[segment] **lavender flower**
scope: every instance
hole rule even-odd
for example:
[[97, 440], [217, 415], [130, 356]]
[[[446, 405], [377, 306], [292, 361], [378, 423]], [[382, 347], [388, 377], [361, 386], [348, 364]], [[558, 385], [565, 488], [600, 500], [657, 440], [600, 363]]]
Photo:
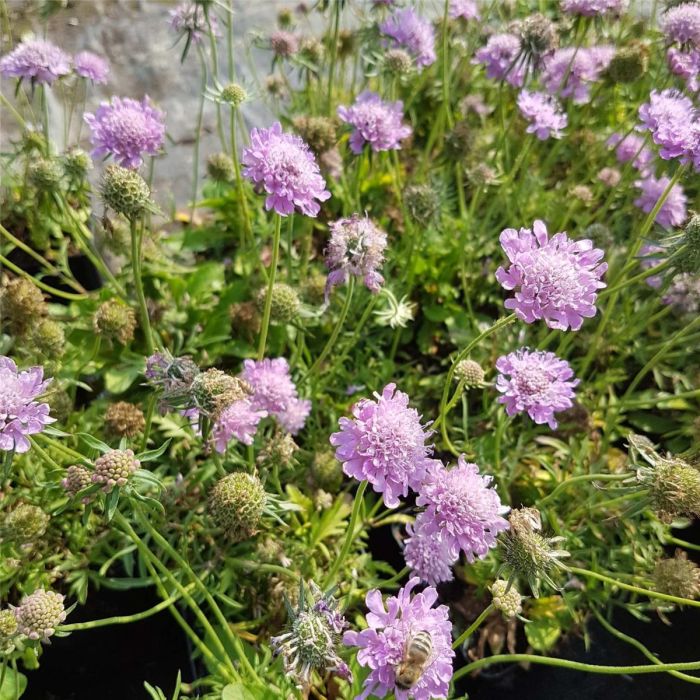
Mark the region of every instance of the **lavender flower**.
[[428, 457], [432, 451], [432, 446], [426, 446], [425, 441], [432, 435], [421, 423], [421, 417], [416, 410], [408, 407], [409, 395], [396, 390], [396, 384], [390, 383], [383, 390], [381, 395], [375, 393], [376, 400], [362, 399], [352, 407], [353, 418], [339, 418], [340, 431], [331, 435], [330, 442], [336, 449], [336, 458], [343, 463], [344, 473], [361, 481], [366, 479], [377, 493], [382, 493], [385, 505], [391, 508], [399, 506], [399, 497], [407, 497], [409, 488], [419, 489], [431, 461]]
[[447, 540], [439, 534], [432, 534], [422, 527], [414, 528], [410, 523], [407, 527], [408, 536], [404, 544], [404, 558], [411, 571], [412, 576], [416, 576], [429, 585], [435, 586], [440, 583], [453, 580], [452, 567], [458, 558], [451, 552]]
[[84, 119], [91, 131], [91, 140], [94, 147], [92, 157], [113, 156], [119, 165], [126, 168], [138, 168], [142, 163], [144, 154], [157, 155], [163, 145], [165, 133], [164, 113], [151, 105], [149, 98], [145, 96], [141, 102], [128, 98], [113, 97], [111, 102], [102, 102], [94, 114], [86, 112]]
[[326, 302], [333, 287], [345, 283], [351, 275], [362, 277], [367, 288], [377, 294], [385, 280], [378, 270], [384, 261], [384, 253], [387, 243], [387, 235], [368, 218], [355, 214], [351, 217], [338, 220], [329, 225], [331, 235], [324, 253], [326, 265], [330, 271], [326, 283]]
[[20, 79], [27, 79], [42, 84], [51, 84], [57, 79], [70, 73], [70, 58], [68, 54], [49, 41], [31, 38], [23, 41], [19, 44], [9, 53], [0, 58], [0, 73], [5, 77], [15, 77]]
[[[671, 189], [666, 199], [657, 214], [655, 220], [659, 225], [667, 229], [681, 225], [687, 217], [687, 198], [681, 185], [676, 183]], [[635, 181], [635, 186], [641, 190], [640, 196], [633, 202], [641, 210], [648, 215], [654, 208], [671, 181], [666, 175], [659, 178], [650, 175], [642, 179]]]
[[34, 400], [45, 391], [52, 379], [43, 380], [43, 368], [35, 367], [20, 371], [13, 360], [5, 356], [0, 356], [0, 450], [24, 453], [30, 449], [30, 443], [27, 436], [42, 432], [45, 426], [56, 421], [49, 414], [49, 404]]
[[339, 106], [337, 112], [340, 119], [354, 127], [349, 142], [351, 150], [356, 154], [361, 154], [364, 144], [369, 142], [371, 149], [375, 152], [400, 149], [400, 141], [411, 135], [412, 131], [411, 127], [403, 123], [403, 105], [402, 101], [390, 102], [384, 102], [377, 94], [370, 91], [364, 91], [357, 98], [354, 104], [350, 107]]
[[600, 46], [598, 47], [584, 48], [568, 47], [557, 50], [552, 54], [544, 58], [544, 64], [541, 81], [549, 93], [563, 97], [571, 97], [575, 104], [585, 104], [590, 98], [590, 84], [598, 80], [614, 56], [615, 51], [614, 47]]
[[290, 32], [283, 30], [276, 30], [270, 37], [270, 45], [276, 56], [287, 58], [295, 54], [299, 51], [299, 42], [296, 36]]
[[299, 399], [295, 397], [290, 400], [285, 410], [276, 414], [277, 420], [283, 429], [292, 435], [296, 435], [302, 430], [311, 411], [312, 404], [310, 400], [306, 399]]
[[645, 145], [645, 139], [633, 133], [623, 136], [618, 133], [613, 133], [605, 143], [610, 147], [614, 147], [616, 156], [619, 163], [625, 163], [631, 161], [634, 168], [644, 174], [649, 171], [649, 167], [655, 157], [651, 149]]
[[596, 311], [597, 290], [606, 286], [600, 279], [607, 269], [607, 264], [600, 262], [604, 254], [602, 250], [594, 248], [591, 240], [572, 241], [563, 231], [549, 239], [545, 223], [536, 219], [532, 229], [521, 228], [519, 232], [514, 229], [505, 229], [500, 236], [501, 245], [511, 263], [507, 270], [500, 266], [496, 273], [496, 278], [506, 290], [520, 289], [505, 304], [506, 308], [513, 309], [519, 318], [528, 323], [542, 318], [550, 328], [564, 330], [579, 330], [584, 318], [593, 317]]
[[250, 400], [244, 399], [234, 402], [225, 408], [218, 417], [213, 428], [213, 439], [216, 450], [220, 453], [224, 453], [231, 439], [235, 439], [246, 445], [252, 445], [259, 421], [268, 416], [268, 411], [256, 409]]
[[682, 77], [686, 82], [687, 89], [692, 92], [697, 92], [700, 88], [700, 49], [692, 49], [686, 52], [671, 46], [667, 53], [667, 61], [670, 71], [675, 75]]
[[521, 52], [521, 41], [516, 35], [508, 33], [493, 34], [488, 40], [486, 45], [476, 51], [473, 63], [485, 65], [487, 77], [496, 80], [504, 80], [513, 87], [522, 87], [526, 73], [526, 65], [520, 56]]
[[[665, 253], [664, 247], [652, 244], [645, 244], [640, 251], [640, 264], [643, 269], [649, 269], [658, 266], [662, 261], [660, 254]], [[661, 275], [656, 275], [645, 278], [645, 283], [652, 288], [658, 289], [662, 284], [663, 280]]]
[[260, 129], [254, 128], [251, 132], [251, 145], [243, 150], [242, 161], [245, 167], [244, 175], [267, 192], [265, 206], [267, 210], [273, 209], [281, 216], [292, 214], [296, 209], [307, 216], [316, 217], [321, 209], [318, 202], [326, 201], [331, 196], [313, 155], [307, 144], [298, 136], [283, 132], [280, 123], [276, 122], [271, 127]]
[[394, 40], [394, 46], [406, 49], [415, 59], [417, 66], [422, 67], [428, 66], [435, 62], [436, 56], [434, 47], [435, 39], [433, 27], [429, 21], [418, 16], [412, 8], [408, 7], [397, 12], [380, 25], [379, 29], [383, 35], [390, 37]]
[[108, 62], [102, 57], [86, 50], [75, 55], [74, 60], [74, 68], [77, 75], [90, 80], [97, 84], [105, 84], [110, 71]]
[[449, 16], [454, 19], [461, 18], [465, 20], [480, 19], [480, 16], [476, 0], [450, 0], [449, 12]]
[[520, 111], [529, 123], [526, 132], [535, 134], [539, 140], [545, 140], [550, 137], [561, 138], [563, 129], [567, 124], [567, 115], [563, 113], [557, 100], [553, 97], [541, 92], [530, 92], [526, 90], [522, 90], [518, 97], [517, 103]]
[[574, 15], [591, 17], [610, 13], [621, 14], [626, 8], [627, 4], [627, 0], [560, 0], [560, 8], [563, 12]]
[[[451, 623], [449, 619], [449, 609], [443, 605], [433, 608], [438, 598], [437, 591], [431, 587], [411, 597], [412, 591], [421, 581], [417, 578], [412, 578], [405, 587], [399, 590], [398, 595], [388, 597], [385, 609], [380, 591], [376, 589], [367, 592], [366, 604], [370, 612], [366, 616], [368, 628], [360, 632], [346, 631], [343, 638], [344, 645], [359, 647], [357, 659], [360, 665], [369, 667], [371, 670], [364, 683], [364, 690], [357, 700], [363, 700], [371, 695], [381, 699], [393, 693], [397, 700], [443, 698], [448, 696], [454, 653], [451, 647]], [[428, 633], [431, 644], [431, 653], [417, 681], [409, 690], [396, 685], [397, 669], [404, 658], [406, 648], [418, 633]]]
[[217, 18], [211, 13], [208, 17], [202, 4], [190, 1], [180, 3], [176, 8], [169, 10], [169, 25], [175, 32], [188, 35], [190, 41], [197, 43], [201, 43], [206, 37], [209, 28], [208, 21], [215, 36], [218, 36]]
[[554, 353], [524, 348], [498, 358], [496, 366], [499, 372], [496, 383], [497, 390], [503, 394], [497, 401], [505, 405], [507, 414], [511, 416], [526, 411], [532, 420], [538, 424], [547, 423], [552, 430], [556, 429], [558, 424], [553, 414], [573, 407], [574, 389], [580, 381], [574, 378], [573, 371], [567, 362], [558, 358]]
[[694, 2], [685, 2], [670, 8], [663, 14], [660, 24], [668, 42], [675, 42], [682, 45], [692, 45], [700, 49], [700, 5]]

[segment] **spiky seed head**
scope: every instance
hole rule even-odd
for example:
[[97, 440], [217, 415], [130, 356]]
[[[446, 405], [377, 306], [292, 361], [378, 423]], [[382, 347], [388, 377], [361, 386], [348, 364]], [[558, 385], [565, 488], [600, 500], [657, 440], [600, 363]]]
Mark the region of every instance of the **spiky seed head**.
[[274, 433], [272, 437], [264, 444], [257, 457], [256, 462], [258, 466], [261, 470], [269, 471], [275, 468], [282, 470], [291, 467], [294, 463], [295, 455], [298, 450], [298, 446], [291, 435], [286, 432], [280, 431]]
[[196, 375], [191, 383], [192, 396], [196, 406], [214, 418], [228, 406], [235, 402], [248, 397], [251, 393], [251, 388], [246, 382], [223, 371], [215, 368], [210, 368]]
[[436, 190], [429, 184], [419, 184], [406, 187], [404, 193], [404, 202], [412, 218], [418, 223], [422, 225], [426, 225], [432, 221], [436, 216], [440, 207], [440, 197]]
[[634, 44], [629, 46], [619, 48], [616, 52], [609, 65], [607, 71], [609, 78], [616, 83], [632, 83], [636, 81], [640, 78], [647, 72], [649, 60], [649, 53], [647, 48], [641, 44]]
[[320, 116], [310, 116], [302, 115], [295, 118], [292, 123], [295, 130], [308, 145], [317, 156], [331, 149], [337, 143], [337, 121], [331, 118]]
[[63, 355], [65, 348], [65, 334], [62, 327], [56, 322], [48, 318], [44, 318], [37, 322], [31, 329], [29, 337], [33, 349], [46, 358], [55, 359]]
[[47, 641], [55, 632], [57, 627], [65, 620], [66, 616], [64, 605], [64, 596], [52, 591], [47, 591], [43, 589], [39, 589], [30, 595], [23, 598], [19, 606], [15, 611], [18, 632], [32, 640]]
[[93, 168], [93, 164], [89, 155], [83, 150], [78, 148], [74, 148], [64, 154], [62, 158], [63, 168], [65, 175], [72, 180], [80, 180], [84, 179], [89, 171]]
[[653, 575], [656, 590], [669, 595], [695, 600], [700, 596], [700, 567], [692, 561], [688, 560], [687, 553], [678, 550], [673, 558], [661, 559], [656, 565]]
[[445, 141], [445, 148], [448, 155], [455, 158], [464, 158], [469, 155], [474, 145], [475, 139], [473, 130], [469, 123], [465, 120], [461, 120], [455, 124], [454, 128], [447, 134]]
[[7, 514], [3, 523], [3, 530], [8, 538], [20, 543], [28, 543], [33, 541], [45, 534], [51, 517], [38, 506], [27, 504], [20, 504]]
[[[70, 465], [67, 469], [64, 477], [61, 482], [62, 486], [71, 498], [75, 497], [78, 493], [89, 486], [92, 482], [90, 472], [84, 467], [77, 465]], [[91, 500], [86, 496], [85, 501]]]
[[128, 482], [130, 477], [140, 466], [140, 462], [136, 459], [133, 451], [129, 449], [125, 450], [112, 450], [99, 457], [95, 462], [94, 467], [94, 471], [91, 477], [91, 482], [102, 484], [102, 489], [105, 493], [109, 493], [117, 486], [123, 486]]
[[208, 504], [210, 513], [216, 524], [224, 530], [227, 536], [236, 541], [241, 541], [249, 538], [257, 532], [267, 500], [267, 495], [262, 484], [257, 476], [242, 472], [234, 472], [219, 480], [211, 491]]
[[584, 229], [584, 237], [593, 240], [596, 247], [600, 246], [607, 247], [613, 242], [613, 236], [609, 227], [601, 223], [593, 223]]
[[681, 241], [682, 249], [679, 253], [676, 264], [678, 271], [682, 273], [687, 273], [694, 274], [700, 272], [700, 214], [694, 214], [686, 225]]
[[492, 602], [495, 608], [501, 612], [506, 619], [512, 618], [518, 615], [522, 612], [522, 597], [516, 587], [511, 583], [510, 588], [507, 580], [497, 579], [490, 588], [492, 596]]
[[118, 340], [121, 344], [126, 345], [132, 341], [137, 324], [135, 312], [128, 306], [119, 300], [112, 299], [100, 304], [93, 318], [93, 324], [95, 332], [111, 340]]
[[413, 60], [410, 54], [405, 50], [397, 48], [387, 50], [384, 57], [384, 65], [389, 73], [400, 76], [407, 75], [413, 68]]
[[35, 324], [37, 320], [48, 313], [48, 308], [41, 290], [29, 280], [22, 277], [18, 277], [6, 280], [0, 292], [0, 318], [7, 320], [14, 334], [21, 335], [28, 328]]
[[248, 98], [247, 91], [240, 84], [234, 83], [230, 83], [223, 88], [221, 92], [221, 100], [237, 107], [243, 104]]
[[248, 335], [254, 335], [259, 332], [261, 324], [261, 319], [260, 314], [254, 301], [248, 301], [246, 302], [238, 302], [231, 305], [230, 310], [230, 314], [233, 330], [237, 332], [242, 329]]
[[324, 450], [316, 453], [311, 464], [311, 473], [314, 483], [320, 488], [332, 493], [338, 493], [343, 481], [343, 473], [341, 463], [337, 460], [333, 451], [329, 450]]
[[235, 177], [235, 169], [233, 161], [226, 153], [221, 152], [210, 155], [207, 160], [207, 175], [214, 181], [220, 183], [229, 183], [233, 181]]
[[145, 417], [142, 410], [136, 405], [125, 401], [121, 401], [109, 405], [105, 413], [105, 424], [106, 430], [111, 437], [123, 437], [132, 438], [142, 433], [145, 427]]
[[467, 169], [466, 172], [467, 177], [471, 184], [476, 187], [484, 187], [492, 185], [496, 183], [498, 179], [496, 171], [488, 165], [483, 163], [477, 163], [477, 164]]
[[454, 375], [457, 381], [463, 381], [465, 388], [474, 388], [482, 385], [485, 377], [485, 373], [482, 367], [476, 361], [469, 359], [462, 360], [456, 365]]
[[670, 522], [677, 516], [694, 517], [700, 517], [700, 470], [680, 459], [673, 457], [667, 458], [659, 457], [652, 474], [650, 488], [652, 502], [659, 516], [663, 521]]
[[[295, 289], [284, 283], [275, 283], [272, 288], [271, 293], [271, 305], [270, 316], [273, 321], [281, 323], [286, 323], [295, 319], [298, 315], [300, 308], [300, 302], [298, 294]], [[263, 287], [258, 293], [256, 301], [259, 312], [263, 312], [265, 306], [267, 295], [267, 288]]]
[[101, 186], [101, 193], [105, 204], [116, 212], [121, 214], [130, 220], [137, 219], [145, 213], [150, 206], [150, 190], [148, 185], [138, 172], [120, 166], [112, 163], [105, 170]]
[[302, 296], [309, 304], [318, 305], [323, 303], [325, 296], [325, 291], [327, 283], [327, 277], [315, 269], [307, 278], [302, 285]]
[[554, 23], [541, 13], [534, 13], [522, 21], [520, 25], [520, 34], [521, 48], [524, 53], [538, 59], [545, 54], [554, 49], [558, 46], [559, 40], [557, 29]]
[[50, 158], [40, 158], [32, 161], [29, 166], [28, 173], [28, 178], [32, 185], [38, 189], [44, 191], [52, 191], [57, 190], [60, 184], [63, 173], [60, 163], [56, 159]]

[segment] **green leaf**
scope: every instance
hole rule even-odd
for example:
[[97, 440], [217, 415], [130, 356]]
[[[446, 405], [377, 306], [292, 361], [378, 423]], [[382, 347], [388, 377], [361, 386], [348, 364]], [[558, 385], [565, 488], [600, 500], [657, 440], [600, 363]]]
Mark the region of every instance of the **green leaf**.
[[256, 696], [242, 683], [233, 683], [224, 687], [222, 693], [221, 700], [256, 700]]
[[[5, 677], [0, 688], [0, 700], [15, 700], [22, 696], [27, 686], [27, 680], [26, 676], [19, 672], [15, 672], [13, 669], [8, 667], [5, 673]], [[16, 694], [16, 688], [19, 688], [19, 694]]]
[[524, 625], [526, 636], [529, 644], [537, 651], [546, 652], [552, 649], [561, 635], [561, 629], [557, 620], [553, 619], [544, 618], [531, 621]]
[[77, 433], [78, 437], [89, 446], [95, 449], [104, 454], [112, 450], [110, 446], [100, 440], [89, 434], [85, 433]]
[[145, 462], [152, 461], [156, 459], [162, 455], [168, 447], [171, 441], [170, 437], [166, 442], [156, 449], [140, 453], [135, 457], [141, 462]]
[[108, 522], [112, 520], [118, 504], [120, 492], [120, 488], [116, 486], [106, 495], [105, 502], [105, 507], [106, 517]]
[[111, 393], [116, 394], [120, 394], [128, 390], [137, 378], [142, 375], [142, 367], [133, 365], [123, 365], [109, 369], [105, 373], [105, 387]]

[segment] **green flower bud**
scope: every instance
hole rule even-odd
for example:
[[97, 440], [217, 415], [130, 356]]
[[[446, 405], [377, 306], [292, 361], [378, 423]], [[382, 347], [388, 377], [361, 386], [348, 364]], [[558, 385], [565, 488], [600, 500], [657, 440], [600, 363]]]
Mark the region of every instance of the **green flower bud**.
[[39, 321], [30, 331], [30, 341], [34, 349], [41, 355], [47, 358], [57, 358], [63, 355], [65, 348], [65, 334], [62, 327], [56, 322], [47, 318]]
[[32, 185], [38, 189], [49, 192], [58, 189], [63, 173], [61, 166], [55, 159], [47, 158], [39, 158], [30, 163], [28, 171], [28, 178]]
[[677, 516], [694, 517], [700, 517], [700, 470], [677, 458], [665, 458], [659, 457], [654, 469], [650, 486], [650, 491], [653, 504], [660, 518], [669, 523]]
[[207, 160], [207, 173], [210, 178], [216, 182], [221, 183], [229, 183], [233, 181], [235, 177], [235, 168], [232, 159], [226, 154], [222, 152], [210, 155]]
[[[297, 317], [300, 307], [300, 301], [297, 292], [291, 287], [284, 283], [275, 283], [272, 288], [271, 303], [271, 319], [276, 322], [285, 323], [291, 321]], [[267, 296], [267, 288], [265, 287], [259, 291], [256, 301], [258, 310], [263, 313]]]
[[121, 344], [126, 345], [132, 341], [137, 324], [135, 313], [131, 308], [119, 300], [114, 299], [105, 302], [98, 308], [93, 318], [93, 324], [95, 332], [108, 338], [118, 340]]
[[609, 65], [607, 71], [609, 78], [616, 83], [632, 83], [638, 80], [647, 72], [649, 55], [646, 47], [639, 44], [619, 48], [616, 52]]
[[293, 127], [302, 138], [317, 156], [329, 150], [336, 144], [337, 138], [337, 124], [335, 120], [327, 117], [311, 116], [298, 116], [293, 121]]
[[192, 397], [196, 406], [213, 417], [217, 415], [228, 406], [235, 402], [248, 397], [251, 393], [251, 388], [247, 383], [220, 370], [211, 368], [196, 375], [191, 384]]
[[4, 637], [7, 638], [16, 634], [18, 625], [17, 626], [17, 621], [14, 613], [10, 610], [4, 609], [6, 610], [0, 610], [0, 638]]
[[7, 280], [0, 291], [0, 318], [7, 319], [14, 334], [20, 335], [37, 322], [39, 318], [47, 314], [48, 308], [40, 289], [29, 280], [22, 277], [18, 277]]
[[332, 493], [338, 493], [341, 487], [343, 480], [343, 475], [342, 466], [331, 450], [325, 450], [320, 452], [316, 453], [311, 464], [311, 473], [314, 483], [320, 488]]
[[237, 107], [244, 103], [248, 97], [246, 90], [240, 85], [235, 83], [230, 83], [223, 88], [221, 92], [221, 100]]
[[125, 450], [112, 450], [103, 455], [96, 460], [94, 466], [94, 471], [90, 479], [94, 483], [102, 484], [102, 488], [105, 493], [111, 492], [115, 486], [124, 486], [128, 481], [131, 476], [140, 466], [140, 462], [136, 459], [132, 450], [129, 449]]
[[466, 359], [461, 361], [456, 365], [454, 375], [457, 381], [463, 381], [465, 388], [479, 387], [483, 384], [485, 375], [483, 368], [476, 362], [470, 359]]
[[73, 180], [80, 180], [84, 179], [89, 171], [93, 168], [93, 164], [89, 155], [81, 149], [76, 148], [71, 150], [64, 154], [63, 159], [63, 168], [66, 175]]
[[8, 538], [20, 543], [28, 543], [33, 541], [45, 534], [50, 520], [50, 516], [37, 506], [29, 504], [21, 504], [16, 507], [5, 517], [3, 525], [3, 530]]
[[324, 275], [317, 270], [313, 270], [303, 283], [301, 289], [303, 298], [309, 303], [313, 305], [319, 305], [323, 303], [325, 298], [326, 282], [326, 275]]
[[224, 530], [227, 536], [236, 541], [241, 541], [252, 536], [257, 532], [267, 500], [267, 495], [258, 477], [244, 472], [234, 472], [219, 480], [211, 491], [208, 504], [210, 513], [216, 524]]
[[142, 177], [135, 171], [113, 164], [107, 167], [104, 174], [101, 187], [101, 194], [106, 205], [131, 220], [138, 218], [144, 214], [150, 207], [150, 189]]
[[277, 469], [281, 470], [289, 468], [294, 465], [294, 460], [298, 447], [292, 436], [288, 433], [281, 431], [274, 433], [272, 437], [266, 442], [257, 456], [256, 463], [260, 469], [268, 472]]

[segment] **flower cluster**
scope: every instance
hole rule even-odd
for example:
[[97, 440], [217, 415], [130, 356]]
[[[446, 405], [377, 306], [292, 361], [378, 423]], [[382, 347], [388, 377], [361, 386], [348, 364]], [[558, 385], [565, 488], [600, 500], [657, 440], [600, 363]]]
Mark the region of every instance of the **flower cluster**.
[[51, 42], [41, 39], [32, 38], [24, 41], [17, 45], [13, 51], [0, 58], [0, 73], [4, 76], [30, 80], [42, 84], [51, 84], [60, 77], [69, 74], [71, 69], [71, 60], [69, 55]]
[[606, 14], [620, 14], [627, 8], [628, 0], [561, 0], [560, 7], [562, 11], [569, 14], [590, 17]]
[[654, 157], [652, 150], [647, 146], [644, 138], [634, 133], [629, 133], [623, 136], [618, 133], [613, 133], [606, 142], [608, 146], [615, 149], [615, 153], [618, 163], [624, 163], [631, 162], [633, 167], [644, 175], [649, 174], [649, 169]]
[[75, 55], [74, 60], [74, 67], [76, 74], [97, 84], [103, 84], [107, 82], [107, 78], [109, 74], [109, 64], [104, 58], [94, 53], [87, 51], [83, 51]]
[[518, 97], [517, 104], [520, 111], [529, 123], [526, 132], [535, 134], [539, 140], [545, 140], [551, 137], [556, 138], [561, 138], [563, 129], [567, 124], [567, 115], [561, 112], [561, 108], [556, 99], [551, 96], [541, 92], [530, 92], [524, 89]]
[[700, 6], [695, 2], [682, 2], [673, 7], [669, 7], [662, 15], [660, 21], [660, 28], [669, 43], [677, 43], [681, 45], [689, 45], [700, 49]]
[[169, 26], [176, 32], [180, 34], [186, 34], [191, 42], [201, 43], [206, 37], [209, 26], [215, 35], [218, 33], [217, 26], [218, 22], [216, 16], [212, 13], [207, 13], [203, 4], [190, 0], [186, 0], [169, 11]]
[[[654, 219], [659, 225], [665, 228], [680, 226], [687, 218], [687, 198], [681, 185], [674, 183]], [[640, 191], [640, 195], [633, 203], [646, 214], [651, 213], [664, 193], [672, 182], [666, 175], [659, 178], [650, 175], [642, 179], [635, 181], [635, 185]]]
[[454, 19], [460, 18], [466, 20], [476, 20], [480, 19], [480, 15], [477, 2], [476, 0], [451, 0], [449, 7], [449, 16]]
[[380, 25], [380, 30], [382, 34], [393, 39], [394, 46], [406, 49], [414, 58], [418, 67], [427, 67], [436, 61], [435, 44], [435, 36], [433, 28], [429, 21], [421, 17], [411, 8], [407, 7], [393, 15]]
[[572, 241], [564, 232], [556, 233], [550, 240], [545, 224], [537, 219], [531, 229], [505, 229], [500, 236], [501, 245], [511, 263], [508, 269], [498, 268], [496, 278], [506, 290], [519, 289], [505, 303], [506, 308], [514, 310], [518, 317], [528, 324], [542, 318], [550, 328], [564, 330], [579, 330], [585, 318], [594, 317], [596, 310], [597, 290], [606, 286], [600, 279], [607, 269], [607, 264], [602, 262], [604, 251], [594, 248], [591, 240]]
[[515, 87], [521, 87], [525, 81], [526, 67], [521, 57], [521, 43], [518, 36], [508, 33], [498, 33], [490, 36], [485, 46], [477, 50], [473, 63], [485, 65], [487, 78], [502, 80]]

